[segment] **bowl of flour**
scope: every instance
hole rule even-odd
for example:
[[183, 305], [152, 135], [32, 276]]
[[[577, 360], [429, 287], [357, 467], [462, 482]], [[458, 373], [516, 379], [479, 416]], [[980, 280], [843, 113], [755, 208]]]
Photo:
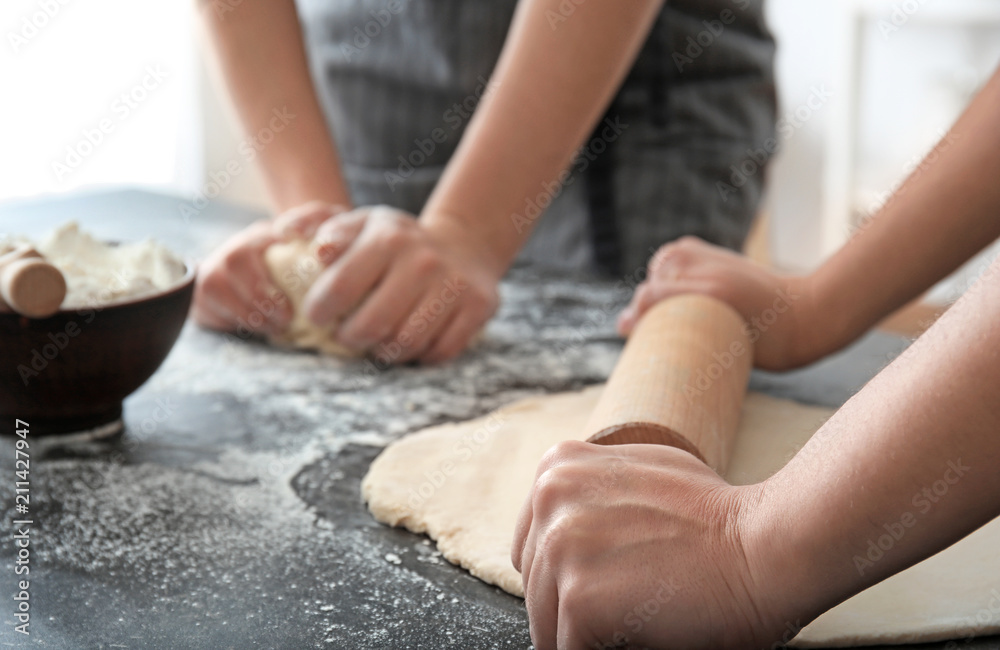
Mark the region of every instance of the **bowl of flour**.
[[29, 243], [64, 274], [68, 291], [59, 311], [49, 318], [31, 319], [12, 312], [0, 312], [0, 418], [27, 421], [33, 434], [89, 433], [96, 436], [116, 434], [122, 427], [122, 402], [157, 370], [178, 338], [190, 306], [194, 288], [195, 268], [155, 241], [109, 243], [101, 241], [82, 231], [76, 223], [67, 223], [39, 242], [16, 237], [0, 241], [0, 253]]

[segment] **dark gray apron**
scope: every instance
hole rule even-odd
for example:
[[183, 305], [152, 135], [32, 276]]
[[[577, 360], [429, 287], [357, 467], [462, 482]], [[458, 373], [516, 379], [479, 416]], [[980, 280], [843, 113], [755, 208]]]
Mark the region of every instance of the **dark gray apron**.
[[[518, 260], [549, 268], [629, 273], [641, 267], [659, 244], [692, 233], [724, 246], [740, 247], [762, 195], [763, 173], [757, 173], [734, 192], [720, 192], [719, 183], [730, 183], [731, 169], [774, 133], [773, 42], [763, 23], [760, 0], [719, 0], [696, 2], [688, 0], [663, 9], [635, 65], [576, 165], [572, 180], [545, 211]], [[297, 0], [315, 87], [337, 145], [355, 204], [388, 204], [418, 214], [457, 145], [501, 51], [517, 0]], [[533, 212], [532, 197], [525, 197], [521, 218]], [[606, 124], [618, 124], [617, 134], [607, 130]], [[686, 40], [704, 44], [700, 52]]]

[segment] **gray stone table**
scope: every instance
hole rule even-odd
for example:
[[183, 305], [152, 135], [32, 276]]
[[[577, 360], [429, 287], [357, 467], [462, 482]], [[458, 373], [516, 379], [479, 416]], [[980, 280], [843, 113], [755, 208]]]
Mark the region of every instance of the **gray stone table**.
[[[375, 523], [359, 498], [359, 482], [384, 443], [432, 424], [471, 418], [527, 395], [575, 389], [605, 380], [622, 346], [611, 325], [626, 296], [613, 283], [584, 278], [548, 277], [520, 269], [503, 284], [503, 308], [476, 347], [451, 365], [429, 368], [410, 366], [377, 371], [361, 362], [346, 363], [308, 353], [289, 352], [200, 330], [189, 323], [161, 370], [125, 403], [126, 434], [110, 443], [66, 443], [56, 439], [32, 440], [31, 636], [14, 632], [13, 438], [0, 439], [0, 620], [0, 647], [83, 648], [529, 648], [530, 641], [522, 602], [446, 563], [427, 539]], [[42, 233], [70, 218], [106, 239], [129, 240], [152, 235], [184, 255], [196, 258], [259, 214], [217, 203], [186, 219], [179, 199], [140, 192], [114, 192], [0, 206], [0, 232]], [[847, 351], [803, 371], [781, 375], [754, 373], [753, 388], [818, 404], [839, 405], [907, 345], [902, 339], [874, 333]], [[997, 639], [935, 647], [1000, 648]], [[7, 435], [14, 423], [0, 423]]]

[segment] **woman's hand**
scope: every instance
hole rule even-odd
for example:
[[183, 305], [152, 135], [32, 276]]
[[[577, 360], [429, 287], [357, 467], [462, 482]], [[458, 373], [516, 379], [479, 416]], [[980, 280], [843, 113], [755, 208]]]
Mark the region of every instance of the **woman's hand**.
[[659, 248], [650, 263], [647, 278], [638, 286], [630, 304], [619, 317], [618, 326], [620, 334], [627, 336], [643, 313], [659, 301], [678, 294], [695, 293], [710, 295], [727, 303], [747, 320], [749, 337], [754, 344], [754, 362], [758, 367], [769, 370], [784, 370], [807, 364], [832, 351], [829, 346], [823, 323], [807, 277], [780, 275], [742, 256], [693, 237], [686, 237]]
[[522, 575], [533, 643], [538, 650], [643, 647], [690, 649], [770, 648], [786, 626], [767, 593], [784, 587], [755, 574], [756, 568], [774, 563], [759, 560], [771, 545], [755, 542], [762, 537], [752, 532], [758, 487], [732, 487], [694, 456], [671, 447], [648, 445], [602, 446], [575, 441], [558, 444], [540, 462], [535, 484], [521, 512], [512, 546], [512, 562]]
[[[276, 286], [264, 261], [264, 253], [271, 244], [293, 238], [309, 238], [322, 235], [318, 229], [335, 215], [342, 212], [345, 208], [318, 202], [312, 202], [288, 211], [271, 220], [262, 220], [254, 223], [233, 237], [215, 251], [201, 264], [196, 284], [193, 314], [195, 320], [202, 326], [223, 331], [246, 331], [254, 334], [282, 332], [288, 325], [292, 315], [288, 300]], [[332, 238], [320, 252], [333, 257], [351, 242]], [[349, 229], [338, 229], [337, 236], [342, 234]]]
[[308, 317], [322, 327], [339, 322], [338, 341], [350, 349], [364, 350], [391, 364], [417, 359], [429, 363], [443, 362], [460, 354], [499, 306], [497, 287], [503, 271], [489, 261], [491, 255], [470, 250], [469, 239], [456, 232], [431, 227], [401, 211], [385, 206], [360, 208], [320, 227], [317, 236], [339, 244], [320, 256], [328, 265], [306, 295], [305, 306]]

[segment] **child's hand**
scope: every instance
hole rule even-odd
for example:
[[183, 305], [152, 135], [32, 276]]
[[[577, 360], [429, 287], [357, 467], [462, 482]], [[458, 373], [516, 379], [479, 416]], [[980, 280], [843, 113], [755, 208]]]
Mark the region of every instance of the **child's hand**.
[[822, 324], [807, 278], [779, 275], [744, 257], [725, 249], [708, 244], [694, 237], [686, 237], [660, 248], [651, 261], [646, 280], [638, 286], [630, 304], [619, 317], [618, 328], [621, 334], [627, 336], [643, 313], [657, 302], [677, 294], [694, 293], [710, 295], [726, 302], [742, 315], [748, 324], [748, 333], [754, 345], [754, 365], [767, 370], [784, 370], [807, 364], [829, 352], [823, 345]]

